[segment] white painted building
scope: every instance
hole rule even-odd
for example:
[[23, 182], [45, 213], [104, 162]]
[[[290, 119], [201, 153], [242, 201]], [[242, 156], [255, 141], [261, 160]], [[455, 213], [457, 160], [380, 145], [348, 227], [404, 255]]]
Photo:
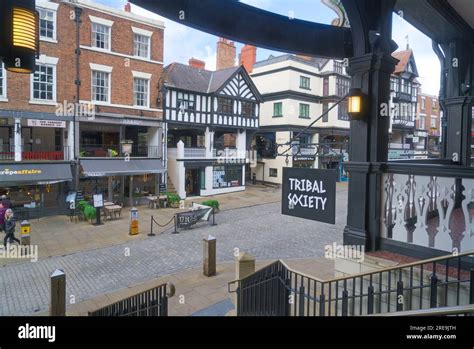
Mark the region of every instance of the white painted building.
[[[318, 58], [303, 57], [287, 54], [277, 57], [270, 56], [268, 59], [255, 64], [251, 76], [262, 96], [264, 101], [261, 108], [260, 129], [254, 141], [254, 145], [259, 155], [257, 167], [251, 170], [259, 181], [282, 184], [282, 167], [339, 168], [341, 159], [347, 159], [347, 147], [350, 127], [347, 111], [347, 101], [343, 102], [331, 109], [335, 103], [349, 92], [350, 82], [342, 62]], [[276, 144], [281, 145], [286, 144], [303, 131], [296, 143], [300, 146], [285, 145], [275, 148]], [[308, 131], [304, 129], [329, 109], [329, 113], [313, 125]], [[285, 156], [275, 156], [275, 150], [280, 154]]]
[[249, 141], [259, 127], [259, 120], [261, 96], [243, 66], [225, 69], [214, 72], [183, 64], [173, 63], [164, 69], [164, 84], [166, 92], [165, 103], [165, 121], [167, 125], [167, 163], [169, 178], [181, 198], [192, 196], [206, 196], [245, 190], [246, 169], [249, 160], [248, 149]]

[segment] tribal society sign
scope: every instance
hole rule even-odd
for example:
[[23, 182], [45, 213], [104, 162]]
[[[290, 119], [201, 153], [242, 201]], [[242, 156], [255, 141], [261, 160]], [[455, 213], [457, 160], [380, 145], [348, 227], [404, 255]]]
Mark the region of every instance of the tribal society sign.
[[335, 170], [328, 170], [305, 168], [283, 168], [282, 201], [282, 214], [323, 222], [333, 224], [335, 223], [336, 185], [336, 177], [337, 175]]

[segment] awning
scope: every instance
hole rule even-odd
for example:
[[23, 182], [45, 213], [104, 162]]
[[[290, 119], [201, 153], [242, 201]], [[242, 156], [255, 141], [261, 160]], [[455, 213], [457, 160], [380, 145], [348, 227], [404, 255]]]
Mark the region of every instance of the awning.
[[123, 158], [119, 158], [117, 159], [91, 159], [81, 160], [82, 167], [84, 176], [89, 177], [117, 176], [126, 175], [157, 174], [166, 172], [160, 159], [131, 159], [127, 161]]
[[18, 185], [31, 183], [32, 184], [36, 184], [55, 183], [67, 181], [72, 181], [71, 165], [68, 163], [46, 163], [42, 164], [26, 163], [19, 163], [17, 164], [0, 164], [0, 186]]

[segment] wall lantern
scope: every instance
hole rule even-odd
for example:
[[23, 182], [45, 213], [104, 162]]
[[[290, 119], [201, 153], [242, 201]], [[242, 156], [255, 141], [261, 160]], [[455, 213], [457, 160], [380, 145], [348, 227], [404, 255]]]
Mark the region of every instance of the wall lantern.
[[1, 25], [0, 42], [0, 57], [3, 61], [7, 70], [17, 73], [26, 73], [30, 74], [35, 71], [36, 59], [39, 54], [39, 15], [35, 8], [35, 0], [2, 0], [0, 7], [0, 21]]
[[352, 88], [349, 93], [348, 104], [348, 113], [352, 120], [362, 120], [364, 116], [364, 107], [366, 99], [364, 94], [363, 96], [361, 89], [357, 88]]

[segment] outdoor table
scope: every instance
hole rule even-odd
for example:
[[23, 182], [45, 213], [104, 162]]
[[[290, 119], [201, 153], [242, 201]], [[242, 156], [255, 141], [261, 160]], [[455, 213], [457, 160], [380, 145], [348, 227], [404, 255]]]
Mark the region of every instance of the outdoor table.
[[105, 211], [107, 212], [106, 215], [110, 213], [113, 218], [111, 219], [116, 219], [116, 213], [120, 213], [119, 214], [120, 217], [121, 215], [122, 206], [116, 205], [109, 205], [104, 207]]
[[167, 203], [167, 196], [165, 195], [160, 195], [158, 199], [159, 203], [160, 206], [164, 208], [165, 207], [165, 203]]
[[109, 206], [111, 206], [116, 205], [112, 202], [105, 201], [104, 203], [104, 207]]
[[153, 208], [157, 209], [157, 203], [158, 197], [156, 196], [148, 196], [144, 198], [148, 200], [148, 206], [150, 209], [153, 204]]

